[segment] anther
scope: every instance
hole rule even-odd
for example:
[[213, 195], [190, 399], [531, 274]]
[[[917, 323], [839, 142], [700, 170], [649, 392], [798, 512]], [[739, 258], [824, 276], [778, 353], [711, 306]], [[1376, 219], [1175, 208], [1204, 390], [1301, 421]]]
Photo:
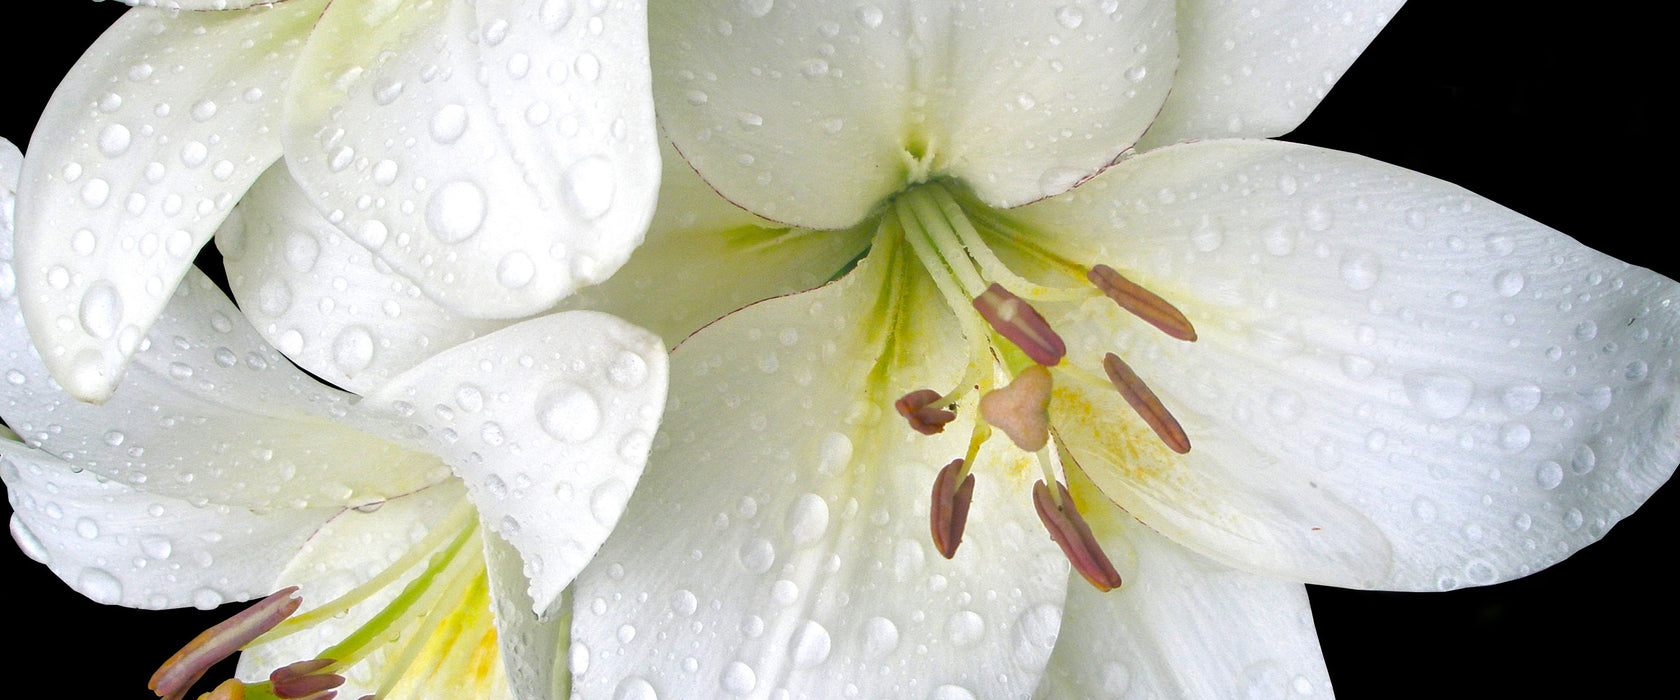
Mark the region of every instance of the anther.
[[1090, 282], [1118, 305], [1172, 337], [1186, 341], [1194, 341], [1198, 338], [1191, 322], [1173, 305], [1147, 289], [1127, 279], [1114, 269], [1105, 265], [1099, 264], [1091, 268], [1087, 275]]
[[334, 673], [317, 673], [336, 662], [331, 659], [312, 659], [294, 663], [277, 669], [270, 674], [269, 679], [275, 695], [280, 698], [288, 700], [303, 698], [310, 698], [338, 687], [345, 682], [345, 678]]
[[1071, 495], [1061, 483], [1057, 482], [1060, 499], [1060, 506], [1044, 481], [1040, 480], [1034, 485], [1033, 496], [1035, 507], [1042, 522], [1071, 564], [1088, 582], [1105, 593], [1121, 585], [1121, 578], [1097, 542], [1088, 525], [1074, 506]]
[[1034, 361], [1045, 366], [1056, 366], [1066, 354], [1066, 344], [1042, 316], [1028, 303], [994, 282], [972, 302], [975, 308], [994, 330], [1017, 346]]
[[298, 588], [294, 586], [280, 590], [200, 634], [166, 661], [152, 676], [148, 686], [161, 698], [179, 698], [209, 667], [235, 653], [241, 648], [277, 625], [296, 611], [303, 600], [291, 596]]
[[1103, 366], [1110, 380], [1125, 400], [1167, 446], [1179, 454], [1187, 453], [1192, 447], [1182, 427], [1157, 397], [1129, 366], [1115, 354], [1109, 352], [1103, 360]]
[[199, 700], [245, 700], [245, 684], [235, 679], [229, 679], [219, 685], [209, 693], [201, 696]]
[[907, 420], [913, 429], [925, 435], [932, 435], [942, 432], [945, 425], [955, 419], [955, 414], [934, 404], [942, 397], [939, 393], [931, 389], [921, 389], [907, 394], [896, 401], [894, 405], [899, 414]]
[[937, 549], [947, 560], [953, 557], [961, 541], [972, 500], [975, 478], [973, 474], [966, 474], [959, 483], [957, 478], [963, 475], [964, 460], [958, 457], [941, 470], [934, 484], [930, 514], [932, 538]]
[[1052, 379], [1048, 370], [1039, 365], [1029, 365], [1007, 386], [985, 394], [979, 402], [980, 415], [988, 423], [1000, 429], [1021, 449], [1028, 452], [1037, 452], [1047, 444], [1049, 424], [1048, 406], [1052, 390]]

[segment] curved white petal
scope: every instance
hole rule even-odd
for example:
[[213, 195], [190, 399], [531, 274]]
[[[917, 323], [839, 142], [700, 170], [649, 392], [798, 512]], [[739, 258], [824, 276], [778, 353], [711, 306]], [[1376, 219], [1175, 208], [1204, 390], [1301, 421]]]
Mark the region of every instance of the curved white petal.
[[1104, 594], [1076, 578], [1070, 584], [1066, 610], [1048, 672], [1035, 697], [1042, 699], [1117, 698], [1329, 698], [1333, 696], [1304, 585], [1242, 572], [1208, 560], [1161, 537], [1110, 504], [1095, 499], [1080, 506], [1125, 582], [1118, 588]]
[[774, 296], [806, 290], [831, 280], [867, 250], [871, 231], [866, 226], [835, 232], [792, 228], [757, 217], [721, 198], [668, 144], [661, 150], [664, 166], [658, 206], [646, 240], [621, 270], [605, 283], [581, 291], [564, 302], [563, 307], [596, 309], [620, 316], [662, 337], [672, 347], [702, 326], [748, 304]]
[[1189, 0], [1178, 2], [1179, 68], [1165, 105], [1138, 145], [1144, 150], [1189, 140], [1237, 137], [1269, 138], [1288, 133], [1301, 123], [1394, 14], [1405, 0], [1243, 0]]
[[509, 322], [462, 318], [424, 295], [420, 289], [322, 217], [293, 182], [284, 165], [275, 165], [253, 185], [216, 234], [231, 289], [246, 316], [266, 340], [307, 371], [349, 391], [363, 394], [442, 350], [506, 326]]
[[1021, 212], [1043, 230], [1057, 232], [1071, 257], [1113, 264], [1183, 308], [1201, 333], [1197, 343], [1174, 342], [1100, 303], [1081, 307], [1091, 320], [1071, 342], [1087, 354], [1113, 349], [1128, 358], [1188, 429], [1194, 449], [1181, 459], [1151, 455], [1146, 431], [1128, 440], [1121, 429], [1091, 443], [1080, 460], [1098, 484], [1125, 509], [1170, 537], [1233, 565], [1296, 580], [1403, 589], [1434, 589], [1496, 582], [1540, 569], [1595, 540], [1670, 477], [1680, 456], [1673, 347], [1680, 324], [1680, 290], [1672, 280], [1599, 254], [1552, 230], [1449, 184], [1359, 157], [1290, 144], [1233, 140], [1180, 146], [1136, 157], [1069, 195]]
[[369, 415], [394, 414], [413, 424], [415, 442], [443, 458], [464, 481], [487, 526], [507, 539], [523, 556], [536, 612], [544, 614], [608, 536], [641, 475], [648, 448], [663, 410], [667, 379], [666, 353], [659, 339], [615, 317], [591, 311], [572, 311], [531, 319], [438, 354], [368, 395], [357, 407]]
[[534, 610], [538, 607], [528, 594], [529, 579], [523, 572], [523, 558], [515, 548], [497, 534], [485, 533], [484, 551], [498, 642], [511, 695], [521, 700], [547, 700], [569, 696], [568, 636], [571, 620], [569, 601], [564, 594], [555, 601], [562, 612], [552, 617], [540, 616]]
[[[308, 618], [324, 605], [335, 604], [341, 596], [374, 579], [389, 576], [388, 568], [416, 559], [414, 550], [435, 538], [452, 539], [459, 531], [438, 528], [476, 522], [459, 481], [450, 481], [379, 504], [377, 508], [349, 509], [324, 524], [295, 554], [282, 561], [286, 567], [268, 583], [275, 589], [296, 585], [303, 602], [297, 615]], [[339, 688], [339, 697], [359, 697], [377, 691], [387, 675], [400, 671], [391, 667], [406, 641], [423, 638], [425, 645], [389, 697], [434, 700], [459, 697], [507, 698], [506, 681], [495, 658], [497, 646], [487, 590], [469, 591], [462, 598], [440, 600], [441, 607], [422, 617], [398, 619], [401, 633], [378, 652], [344, 670], [347, 683]], [[376, 614], [386, 609], [421, 573], [433, 552], [421, 552], [415, 566], [394, 576], [361, 602], [340, 613], [327, 615], [288, 635], [252, 646], [241, 654], [237, 676], [250, 681], [266, 680], [270, 672], [290, 663], [316, 658], [325, 650], [352, 636]], [[479, 539], [475, 534], [463, 546], [461, 575], [479, 579], [477, 586], [485, 586]], [[447, 585], [447, 581], [434, 579], [432, 586]], [[447, 579], [452, 571], [446, 571], [435, 578]]]
[[28, 556], [44, 564], [75, 590], [99, 603], [154, 609], [193, 606], [207, 610], [228, 601], [256, 598], [271, 593], [274, 577], [286, 560], [324, 522], [342, 509], [335, 507], [259, 511], [235, 506], [199, 505], [100, 478], [48, 454], [0, 436], [0, 468], [14, 512], [11, 521], [11, 536]]
[[[1029, 457], [993, 441], [982, 453], [966, 535], [953, 561], [942, 559], [930, 544], [928, 499], [937, 469], [963, 451], [970, 426], [963, 420], [935, 438], [915, 434], [889, 408], [896, 395], [925, 382], [953, 382], [962, 369], [960, 335], [925, 281], [896, 287], [911, 318], [896, 326], [875, 313], [880, 293], [903, 281], [882, 252], [840, 282], [802, 294], [763, 302], [726, 317], [689, 338], [673, 354], [672, 406], [648, 471], [615, 535], [577, 582], [573, 646], [588, 653], [572, 662], [579, 696], [742, 697], [920, 697], [965, 689], [977, 697], [1014, 697], [1031, 691], [1048, 659], [1065, 592], [1067, 565], [1031, 511]], [[895, 359], [886, 377], [870, 374], [884, 348]]]
[[278, 3], [284, 0], [117, 0], [129, 5], [145, 7], [153, 7], [169, 10], [205, 11], [212, 10], [237, 10], [259, 5], [268, 5]]
[[1061, 192], [1106, 165], [1140, 135], [1166, 96], [1175, 59], [1171, 3], [1142, 0], [1041, 4], [1025, 9], [1010, 3], [785, 3], [661, 2], [650, 8], [657, 102], [666, 132], [696, 169], [727, 198], [766, 218], [812, 228], [843, 228], [857, 223], [887, 195], [930, 173], [960, 176], [990, 203], [1009, 207]]
[[250, 183], [280, 155], [280, 139], [268, 128], [279, 120], [279, 89], [303, 36], [325, 0], [292, 0], [275, 6], [234, 13], [165, 13], [143, 8], [129, 11], [89, 49], [54, 93], [28, 148], [17, 213], [17, 274], [29, 327], [54, 376], [79, 399], [101, 402], [109, 397], [133, 354], [199, 250]]
[[[140, 346], [130, 373], [120, 390], [104, 405], [83, 404], [67, 396], [48, 375], [24, 330], [15, 295], [0, 293], [0, 357], [5, 367], [4, 383], [0, 383], [0, 414], [31, 445], [102, 477], [199, 505], [208, 503], [255, 508], [293, 508], [364, 504], [415, 490], [450, 476], [441, 462], [427, 454], [411, 452], [338, 422], [348, 410], [350, 397], [324, 386], [295, 369], [245, 324], [239, 312], [207, 278], [193, 270]], [[0, 240], [0, 279], [11, 278], [9, 239]]]
[[541, 311], [579, 287], [602, 281], [620, 266], [640, 240], [654, 206], [660, 172], [647, 65], [645, 17], [642, 2], [581, 3], [480, 0], [368, 7], [364, 2], [330, 6], [300, 60], [287, 91], [286, 163], [321, 211], [443, 305], [461, 314], [507, 319]]

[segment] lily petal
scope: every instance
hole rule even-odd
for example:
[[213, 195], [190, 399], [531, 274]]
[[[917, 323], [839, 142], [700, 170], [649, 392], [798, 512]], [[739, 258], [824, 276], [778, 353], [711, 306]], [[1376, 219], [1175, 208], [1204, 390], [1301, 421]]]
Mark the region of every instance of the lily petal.
[[[1046, 677], [1036, 698], [1206, 698], [1330, 696], [1330, 681], [1313, 623], [1305, 586], [1235, 570], [1197, 555], [1146, 528], [1098, 494], [1080, 500], [1080, 508], [1120, 570], [1125, 584], [1105, 594], [1077, 580], [1070, 586], [1066, 613]], [[1075, 493], [1089, 493], [1090, 482], [1074, 472]]]
[[[25, 333], [14, 295], [0, 294], [0, 355], [7, 369], [0, 391], [0, 413], [27, 443], [104, 478], [143, 487], [149, 492], [201, 505], [209, 503], [258, 509], [361, 505], [414, 491], [450, 475], [432, 455], [408, 451], [341, 423], [351, 411], [350, 396], [323, 386], [294, 368], [255, 333], [218, 288], [196, 270], [190, 272], [140, 348], [123, 388], [104, 405], [89, 405], [68, 398], [51, 379]], [[0, 278], [11, 278], [10, 240], [0, 240]], [[369, 421], [368, 428], [379, 434], [399, 432], [389, 424]]]
[[253, 185], [216, 234], [231, 289], [243, 312], [267, 341], [304, 369], [351, 392], [365, 393], [442, 350], [506, 326], [510, 322], [462, 318], [425, 296], [420, 289], [322, 217], [298, 188], [283, 165], [275, 165]]
[[271, 5], [284, 0], [117, 0], [126, 4], [141, 7], [153, 7], [168, 10], [206, 11], [215, 10], [237, 10], [259, 5]]
[[[883, 199], [909, 182], [940, 174], [962, 177], [993, 205], [1013, 206], [1059, 193], [1107, 165], [1140, 135], [1166, 94], [1176, 60], [1171, 3], [1148, 0], [1102, 3], [1076, 2], [1025, 13], [1007, 3], [875, 3], [860, 7], [830, 3], [661, 2], [650, 8], [657, 102], [665, 129], [684, 156], [724, 197], [768, 218], [810, 228], [843, 228], [857, 223]], [[1077, 89], [1046, 91], [1053, 84], [1077, 84]]]
[[861, 227], [840, 231], [816, 231], [792, 228], [753, 215], [721, 198], [666, 141], [661, 153], [664, 165], [658, 207], [644, 243], [626, 265], [606, 283], [582, 290], [564, 302], [563, 307], [595, 309], [617, 315], [645, 328], [675, 345], [705, 324], [755, 301], [810, 289], [836, 278], [867, 250], [871, 231]]
[[673, 353], [672, 408], [647, 474], [613, 537], [577, 582], [574, 645], [590, 654], [576, 662], [575, 692], [587, 698], [655, 691], [661, 696], [835, 697], [850, 692], [865, 698], [966, 689], [978, 698], [1025, 695], [1037, 683], [1056, 632], [1068, 569], [1056, 546], [1038, 527], [1030, 499], [1031, 458], [996, 440], [980, 453], [972, 508], [962, 548], [951, 561], [937, 555], [928, 532], [929, 498], [937, 469], [964, 449], [967, 421], [935, 437], [912, 432], [889, 407], [901, 383], [952, 382], [961, 371], [962, 336], [927, 281], [901, 288], [902, 324], [876, 315], [885, 284], [903, 271], [883, 253], [833, 285], [747, 307], [694, 334]]
[[207, 610], [229, 601], [251, 599], [268, 594], [287, 555], [298, 549], [316, 528], [341, 510], [337, 507], [257, 511], [222, 505], [201, 506], [100, 478], [44, 452], [0, 436], [0, 468], [14, 511], [11, 522], [12, 537], [28, 556], [48, 566], [60, 579], [95, 602], [154, 609], [194, 606]]
[[1178, 31], [1181, 61], [1165, 106], [1140, 142], [1140, 151], [1197, 139], [1241, 137], [1268, 138], [1289, 133], [1307, 117], [1405, 0], [1334, 0], [1328, 3], [1303, 0], [1265, 0], [1237, 3], [1218, 0], [1193, 0], [1178, 3]]
[[442, 457], [464, 481], [487, 526], [509, 541], [523, 558], [536, 613], [543, 615], [610, 533], [638, 480], [664, 405], [667, 377], [666, 354], [659, 339], [615, 317], [592, 311], [571, 311], [529, 320], [439, 353], [370, 394], [358, 406], [370, 413], [403, 416], [418, 433], [408, 441]]
[[324, 0], [293, 0], [279, 5], [242, 12], [168, 14], [145, 8], [129, 11], [89, 49], [54, 94], [31, 141], [17, 207], [18, 284], [30, 330], [52, 372], [73, 396], [95, 402], [109, 398], [128, 362], [199, 250], [250, 183], [281, 154], [279, 137], [260, 126], [278, 121], [280, 87], [298, 45]]
[[659, 163], [647, 68], [645, 15], [641, 1], [587, 4], [485, 0], [379, 7], [347, 2], [329, 6], [300, 59], [287, 92], [285, 147], [288, 166], [323, 213], [445, 307], [476, 318], [510, 318], [540, 312], [576, 289], [603, 280], [621, 265], [641, 239], [658, 191]]
[[1534, 572], [1597, 539], [1670, 477], [1680, 456], [1679, 377], [1669, 354], [1680, 326], [1680, 290], [1672, 280], [1601, 255], [1546, 227], [1454, 186], [1357, 156], [1286, 143], [1233, 141], [1176, 146], [1132, 159], [1064, 198], [1019, 212], [1038, 226], [1076, 239], [1083, 256], [1126, 261], [1128, 275], [1179, 304], [1201, 333], [1197, 343], [1177, 343], [1113, 311], [1088, 306], [1095, 321], [1069, 345], [1111, 347], [1168, 380], [1150, 384], [1189, 431], [1196, 448], [1180, 459], [1140, 453], [1119, 436], [1078, 457], [1094, 481], [1126, 510], [1181, 543], [1237, 567], [1284, 578], [1355, 587], [1432, 589], [1492, 583]]
[[570, 677], [567, 648], [571, 621], [569, 597], [562, 595], [556, 605], [564, 612], [551, 618], [540, 616], [533, 610], [538, 607], [528, 594], [529, 579], [524, 572], [523, 556], [503, 538], [488, 532], [483, 540], [498, 640], [508, 684], [514, 698], [524, 700], [546, 700], [569, 696]]

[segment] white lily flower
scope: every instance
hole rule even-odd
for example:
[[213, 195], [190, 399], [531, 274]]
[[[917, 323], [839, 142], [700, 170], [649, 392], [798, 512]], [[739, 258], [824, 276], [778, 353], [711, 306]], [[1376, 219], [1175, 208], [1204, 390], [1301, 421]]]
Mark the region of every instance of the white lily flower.
[[659, 168], [648, 83], [644, 7], [638, 0], [579, 3], [531, 0], [166, 0], [131, 10], [93, 45], [57, 90], [31, 140], [17, 207], [18, 284], [26, 318], [51, 372], [75, 397], [96, 402], [109, 398], [126, 364], [197, 254], [238, 202], [276, 190], [246, 191], [273, 164], [296, 180], [305, 202], [438, 304], [466, 318], [511, 318], [540, 312], [579, 287], [608, 277], [638, 244], [652, 209]]
[[[1042, 5], [662, 3], [652, 9], [656, 99], [666, 131], [698, 177], [671, 166], [650, 241], [598, 300], [675, 338], [704, 325], [676, 349], [666, 436], [616, 535], [577, 583], [576, 682], [582, 696], [1021, 697], [1324, 695], [1331, 692], [1301, 582], [1397, 590], [1436, 590], [1504, 581], [1541, 569], [1597, 539], [1668, 479], [1679, 459], [1673, 355], [1680, 289], [1661, 275], [1617, 262], [1459, 187], [1356, 156], [1261, 139], [1293, 129], [1398, 5], [1272, 3], [1241, 7], [1139, 1]], [[976, 406], [1035, 365], [1049, 365], [1048, 428], [1029, 427], [1034, 410], [1002, 409], [986, 418], [1012, 435], [986, 440]], [[939, 435], [920, 435], [887, 406], [923, 388], [955, 413]], [[977, 478], [964, 532], [935, 483], [941, 468], [956, 459]], [[1035, 499], [1067, 546], [1060, 552], [1041, 529], [1031, 490], [1038, 479], [1069, 481], [1072, 500]], [[1027, 300], [1047, 322], [1011, 322], [986, 291], [994, 283]], [[1123, 357], [1158, 398], [1121, 399], [1141, 390], [1106, 354]], [[932, 529], [962, 534], [949, 562], [932, 547]], [[1098, 583], [1124, 582], [1107, 594], [1071, 577], [1064, 555]], [[1159, 298], [1130, 291], [1097, 265], [1116, 270]], [[844, 274], [817, 289], [732, 308]], [[1069, 501], [1095, 534], [1076, 534]]]
[[[77, 402], [55, 385], [24, 331], [12, 255], [12, 195], [21, 157], [8, 141], [0, 145], [0, 360], [5, 366], [0, 413], [19, 438], [0, 437], [0, 467], [14, 510], [10, 531], [23, 550], [79, 592], [100, 603], [147, 608], [210, 607], [284, 590], [257, 606], [262, 635], [241, 660], [240, 677], [256, 684], [273, 677], [290, 693], [347, 675], [341, 696], [551, 698], [564, 687], [568, 613], [562, 592], [607, 537], [638, 479], [664, 403], [666, 355], [656, 336], [597, 311], [568, 312], [528, 320], [427, 357], [359, 397], [322, 384], [294, 368], [247, 324], [239, 311], [204, 275], [191, 270], [134, 354], [124, 388], [101, 406]], [[173, 661], [153, 681], [160, 696], [178, 697], [206, 666], [254, 637], [225, 631], [193, 644], [197, 654]], [[292, 585], [303, 600], [301, 612], [282, 623]], [[331, 659], [331, 665], [290, 666], [311, 659]]]

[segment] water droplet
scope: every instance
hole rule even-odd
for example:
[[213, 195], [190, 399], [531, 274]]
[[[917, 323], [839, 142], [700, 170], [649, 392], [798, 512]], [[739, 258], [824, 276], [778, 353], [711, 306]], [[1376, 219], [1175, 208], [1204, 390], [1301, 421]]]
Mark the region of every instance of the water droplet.
[[498, 264], [497, 271], [497, 279], [500, 284], [510, 289], [517, 289], [526, 286], [535, 276], [536, 272], [534, 264], [529, 255], [522, 251], [514, 251], [505, 255]]
[[756, 687], [756, 675], [746, 664], [736, 661], [729, 664], [726, 668], [720, 680], [722, 689], [732, 695], [741, 696], [752, 692]]
[[1087, 174], [1085, 171], [1069, 168], [1051, 168], [1041, 175], [1038, 182], [1040, 193], [1047, 197], [1056, 196], [1071, 189], [1084, 180]]
[[1508, 451], [1517, 452], [1526, 448], [1532, 439], [1532, 434], [1527, 425], [1520, 423], [1512, 423], [1504, 426], [1501, 430], [1500, 444]]
[[976, 700], [976, 696], [970, 691], [959, 686], [951, 685], [948, 684], [939, 686], [933, 690], [929, 697], [929, 700]]
[[1079, 8], [1072, 6], [1064, 6], [1056, 10], [1055, 16], [1059, 24], [1068, 29], [1074, 29], [1079, 27], [1084, 21], [1084, 14]]
[[97, 603], [110, 605], [119, 603], [122, 597], [123, 589], [122, 585], [118, 579], [103, 570], [96, 568], [85, 568], [77, 578], [76, 590]]
[[332, 354], [334, 364], [348, 375], [354, 375], [370, 365], [374, 354], [375, 342], [370, 332], [364, 326], [349, 326], [338, 334], [333, 343]]
[[1381, 267], [1380, 260], [1373, 254], [1367, 251], [1348, 251], [1341, 260], [1340, 269], [1343, 281], [1349, 289], [1360, 291], [1372, 288], [1376, 283], [1380, 275]]
[[608, 366], [607, 371], [608, 377], [611, 382], [619, 387], [629, 389], [639, 386], [648, 379], [649, 372], [648, 363], [640, 354], [629, 350], [625, 350], [618, 353]]
[[774, 0], [739, 0], [738, 5], [743, 13], [750, 17], [762, 17], [768, 14], [774, 6]]
[[817, 541], [826, 531], [829, 519], [829, 509], [825, 500], [815, 494], [807, 493], [799, 497], [789, 512], [787, 522], [788, 532], [794, 544], [800, 546], [807, 546]]
[[793, 640], [793, 660], [795, 668], [812, 668], [826, 661], [830, 654], [832, 646], [831, 639], [827, 629], [817, 622], [808, 620], [800, 629]]
[[631, 491], [623, 482], [616, 479], [610, 479], [596, 486], [592, 494], [590, 505], [591, 513], [597, 522], [609, 528], [615, 523], [623, 512]]
[[880, 26], [884, 18], [883, 11], [877, 6], [871, 4], [865, 5], [857, 9], [856, 14], [858, 21], [866, 27], [871, 28], [876, 28]]
[[602, 417], [600, 403], [586, 388], [564, 382], [550, 391], [538, 404], [538, 417], [545, 432], [562, 442], [579, 443], [592, 437], [600, 430]]
[[1590, 473], [1596, 466], [1597, 457], [1595, 451], [1589, 446], [1584, 444], [1579, 446], [1571, 460], [1571, 471], [1578, 475], [1584, 475]]
[[1560, 464], [1553, 461], [1548, 461], [1541, 464], [1536, 472], [1536, 481], [1544, 490], [1552, 490], [1560, 485], [1563, 477], [1563, 470]]
[[891, 621], [885, 618], [876, 616], [870, 619], [864, 624], [864, 644], [863, 653], [865, 658], [871, 660], [883, 658], [895, 651], [899, 642], [900, 634], [896, 625]]
[[470, 237], [477, 232], [483, 223], [486, 211], [486, 198], [483, 192], [476, 184], [466, 181], [454, 181], [442, 186], [431, 196], [426, 209], [426, 220], [430, 229], [438, 239], [446, 243], [457, 243]]
[[1527, 280], [1521, 271], [1513, 270], [1508, 270], [1495, 275], [1494, 286], [1498, 294], [1505, 297], [1513, 297], [1521, 292]]
[[435, 142], [442, 144], [452, 144], [461, 137], [466, 129], [468, 118], [468, 113], [465, 107], [458, 104], [449, 104], [439, 109], [432, 117], [429, 124], [429, 132]]
[[613, 700], [657, 700], [658, 696], [653, 687], [645, 680], [639, 677], [631, 676], [620, 681], [614, 691]]
[[144, 554], [155, 559], [166, 559], [172, 554], [172, 544], [169, 538], [159, 535], [144, 536], [140, 541], [141, 550]]
[[761, 574], [768, 572], [774, 562], [775, 556], [774, 546], [767, 540], [762, 538], [755, 538], [743, 544], [738, 553], [740, 561], [747, 570], [754, 573]]
[[612, 163], [603, 156], [591, 156], [579, 160], [570, 167], [565, 175], [570, 205], [583, 219], [593, 220], [605, 214], [611, 207], [615, 195], [616, 179]]
[[977, 644], [984, 635], [985, 627], [984, 620], [978, 614], [967, 610], [956, 613], [949, 618], [946, 625], [946, 632], [950, 642], [958, 648], [965, 648]]
[[1541, 401], [1542, 391], [1538, 386], [1531, 384], [1513, 385], [1506, 389], [1502, 397], [1502, 401], [1507, 410], [1514, 415], [1524, 415], [1535, 409]]
[[209, 588], [199, 588], [191, 594], [192, 605], [196, 608], [202, 610], [211, 610], [225, 602], [224, 597], [218, 592]]
[[538, 11], [538, 18], [540, 25], [549, 31], [557, 31], [565, 26], [572, 17], [573, 11], [571, 0], [544, 0]]
[[687, 590], [679, 590], [673, 596], [671, 600], [671, 609], [679, 615], [684, 616], [688, 616], [693, 614], [697, 611], [698, 603], [696, 596], [691, 592]]
[[1404, 376], [1403, 383], [1408, 397], [1412, 404], [1433, 418], [1441, 420], [1453, 418], [1463, 413], [1473, 399], [1475, 386], [1471, 380], [1460, 375], [1444, 372], [1417, 372]]
[[100, 133], [98, 140], [100, 150], [106, 157], [115, 157], [125, 153], [131, 144], [132, 137], [129, 129], [122, 125], [113, 123], [106, 126]]
[[124, 313], [124, 306], [117, 290], [110, 282], [102, 280], [91, 285], [83, 297], [80, 305], [78, 318], [83, 329], [90, 335], [99, 339], [109, 339], [115, 334]]
[[1044, 668], [1049, 660], [1059, 632], [1062, 613], [1057, 606], [1049, 604], [1038, 604], [1024, 611], [1016, 621], [1012, 643], [1012, 657], [1016, 664], [1025, 669], [1035, 670]]

